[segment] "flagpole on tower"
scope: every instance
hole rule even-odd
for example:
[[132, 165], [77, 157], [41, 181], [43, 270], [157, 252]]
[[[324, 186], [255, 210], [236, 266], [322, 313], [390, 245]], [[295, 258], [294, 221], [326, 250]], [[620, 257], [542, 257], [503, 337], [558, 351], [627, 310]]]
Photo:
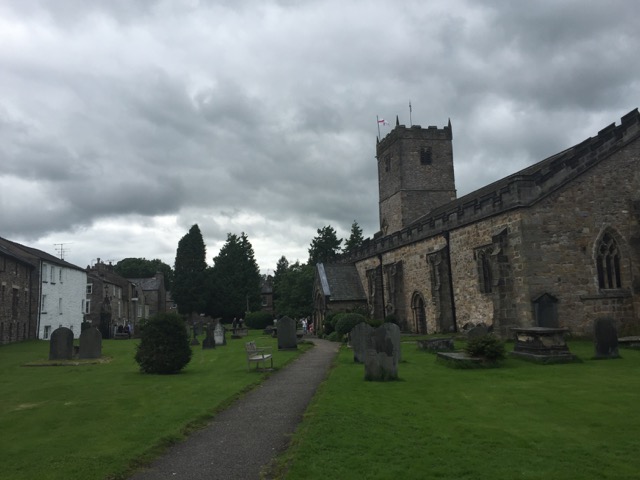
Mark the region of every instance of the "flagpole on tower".
[[376, 121], [378, 132], [378, 139], [381, 139], [380, 128], [380, 124], [379, 117], [380, 116], [376, 115]]
[[410, 126], [412, 126], [412, 109], [411, 102], [409, 99], [409, 103], [410, 119]]

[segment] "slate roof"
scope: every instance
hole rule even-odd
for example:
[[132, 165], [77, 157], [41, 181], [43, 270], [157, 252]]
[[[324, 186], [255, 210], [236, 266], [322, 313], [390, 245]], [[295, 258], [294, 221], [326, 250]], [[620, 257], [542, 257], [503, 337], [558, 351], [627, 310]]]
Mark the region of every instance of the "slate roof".
[[354, 265], [342, 264], [327, 264], [319, 263], [317, 266], [317, 272], [324, 295], [330, 297], [332, 301], [343, 301], [366, 300], [366, 296], [360, 281], [357, 270]]
[[159, 290], [161, 285], [160, 278], [156, 277], [150, 277], [148, 278], [128, 278], [129, 281], [135, 284], [140, 287], [143, 291], [155, 291]]
[[85, 271], [84, 269], [76, 265], [72, 264], [45, 252], [34, 248], [23, 245], [17, 243], [0, 237], [0, 244], [7, 250], [27, 262], [37, 267], [39, 266], [40, 260], [46, 261], [53, 264], [76, 270]]

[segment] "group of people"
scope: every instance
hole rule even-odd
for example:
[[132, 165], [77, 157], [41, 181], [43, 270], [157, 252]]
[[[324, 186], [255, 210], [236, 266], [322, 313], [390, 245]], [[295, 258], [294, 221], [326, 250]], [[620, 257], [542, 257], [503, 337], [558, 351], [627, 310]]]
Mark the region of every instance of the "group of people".
[[232, 332], [235, 334], [237, 330], [238, 329], [242, 329], [243, 327], [243, 318], [238, 319], [235, 316], [232, 322]]
[[313, 322], [311, 321], [307, 318], [302, 318], [301, 322], [303, 333], [304, 334], [310, 333], [309, 334], [313, 335], [314, 331], [314, 329]]

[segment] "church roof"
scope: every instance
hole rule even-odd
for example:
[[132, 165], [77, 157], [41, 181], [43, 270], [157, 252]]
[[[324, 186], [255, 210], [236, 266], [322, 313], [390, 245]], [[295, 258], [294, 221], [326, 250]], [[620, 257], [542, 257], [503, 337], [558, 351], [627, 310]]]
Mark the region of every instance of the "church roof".
[[332, 301], [341, 301], [366, 300], [366, 296], [360, 281], [356, 267], [348, 264], [327, 264], [319, 263], [317, 266], [317, 273], [324, 295], [331, 298]]

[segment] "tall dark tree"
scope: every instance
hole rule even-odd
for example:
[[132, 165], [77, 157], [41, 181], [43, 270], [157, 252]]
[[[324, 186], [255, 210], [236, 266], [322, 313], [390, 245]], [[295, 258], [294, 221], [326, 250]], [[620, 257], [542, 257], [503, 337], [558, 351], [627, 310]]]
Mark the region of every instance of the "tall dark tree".
[[148, 278], [152, 277], [158, 272], [162, 272], [164, 276], [166, 290], [172, 290], [174, 273], [172, 267], [158, 259], [148, 260], [144, 258], [133, 258], [129, 257], [119, 261], [114, 267], [115, 272], [125, 278]]
[[274, 295], [275, 309], [278, 316], [286, 315], [292, 318], [296, 318], [310, 316], [313, 310], [313, 305], [312, 294], [315, 271], [315, 266], [302, 264], [296, 262], [279, 272], [274, 279]]
[[318, 235], [312, 240], [309, 250], [309, 260], [308, 264], [314, 266], [318, 263], [330, 263], [336, 260], [340, 252], [340, 246], [343, 240], [342, 239], [338, 239], [336, 231], [330, 225], [317, 230]]
[[206, 299], [205, 273], [207, 268], [206, 261], [206, 249], [201, 232], [196, 223], [179, 242], [177, 250], [174, 268], [175, 276], [172, 294], [180, 313], [187, 314], [194, 312], [200, 313], [204, 310]]
[[356, 221], [354, 220], [351, 227], [350, 237], [346, 241], [343, 250], [344, 253], [350, 253], [358, 249], [362, 244], [364, 239], [362, 234], [362, 230]]
[[261, 277], [252, 246], [246, 234], [242, 232], [240, 236], [233, 234], [228, 234], [227, 241], [223, 246], [217, 256], [213, 259], [214, 265], [211, 270], [209, 283], [210, 287], [210, 295], [207, 312], [214, 316], [228, 319], [238, 316], [244, 316], [245, 312], [259, 310], [261, 305]]

